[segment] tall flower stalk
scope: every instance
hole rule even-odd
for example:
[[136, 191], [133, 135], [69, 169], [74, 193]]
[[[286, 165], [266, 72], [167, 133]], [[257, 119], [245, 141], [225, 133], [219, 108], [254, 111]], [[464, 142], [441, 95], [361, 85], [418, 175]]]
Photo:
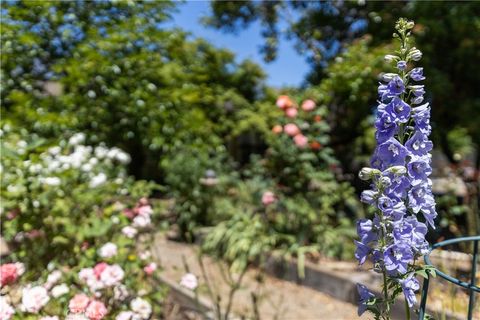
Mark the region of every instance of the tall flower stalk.
[[423, 103], [425, 91], [421, 81], [425, 79], [422, 68], [413, 66], [423, 57], [421, 51], [410, 45], [410, 35], [415, 23], [400, 18], [395, 26], [396, 30], [393, 36], [399, 41], [400, 47], [396, 54], [385, 56], [386, 62], [395, 63], [397, 73], [384, 73], [378, 88], [379, 100], [375, 124], [377, 145], [371, 161], [371, 167], [362, 169], [359, 175], [362, 180], [371, 181], [371, 189], [362, 192], [361, 201], [376, 207], [373, 219], [360, 219], [357, 223], [359, 241], [355, 241], [357, 247], [355, 255], [361, 265], [371, 256], [374, 270], [383, 276], [383, 285], [382, 296], [377, 296], [363, 285], [357, 284], [360, 297], [359, 315], [368, 310], [378, 319], [390, 319], [391, 308], [397, 297], [404, 292], [407, 319], [410, 319], [410, 310], [416, 302], [415, 292], [420, 288], [416, 275], [426, 276], [426, 269], [415, 264], [419, 258], [428, 252], [429, 245], [425, 238], [429, 225], [434, 229], [434, 220], [437, 216], [434, 199], [431, 189], [432, 181], [428, 178], [431, 173], [431, 157], [432, 143], [428, 138], [431, 131], [429, 103]]

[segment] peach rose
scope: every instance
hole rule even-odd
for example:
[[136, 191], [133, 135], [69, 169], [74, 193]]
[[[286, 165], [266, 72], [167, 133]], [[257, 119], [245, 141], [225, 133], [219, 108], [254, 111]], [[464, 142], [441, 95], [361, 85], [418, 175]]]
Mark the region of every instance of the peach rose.
[[316, 106], [315, 102], [312, 100], [308, 99], [303, 102], [301, 108], [305, 111], [312, 111]]
[[276, 125], [272, 128], [272, 132], [276, 134], [278, 134], [282, 132], [283, 130], [282, 126], [280, 125]]
[[297, 134], [293, 139], [295, 144], [299, 147], [301, 148], [305, 147], [308, 143], [308, 138], [302, 134]]
[[88, 306], [85, 312], [85, 316], [89, 318], [91, 320], [100, 320], [104, 318], [107, 313], [107, 309], [104, 304], [100, 301], [96, 300], [93, 300]]
[[69, 310], [73, 313], [81, 313], [85, 312], [86, 309], [90, 302], [90, 298], [87, 296], [83, 294], [76, 294], [69, 302]]
[[292, 106], [293, 106], [293, 104], [291, 100], [288, 96], [284, 95], [280, 95], [282, 96], [279, 96], [276, 102], [276, 104], [279, 108], [284, 109], [288, 108]]
[[296, 124], [289, 123], [284, 126], [284, 130], [286, 134], [290, 136], [294, 136], [300, 133], [300, 131]]

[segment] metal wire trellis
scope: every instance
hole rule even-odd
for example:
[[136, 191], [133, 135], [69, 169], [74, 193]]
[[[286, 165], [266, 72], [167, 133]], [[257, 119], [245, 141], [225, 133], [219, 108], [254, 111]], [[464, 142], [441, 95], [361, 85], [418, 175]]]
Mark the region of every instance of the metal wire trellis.
[[[480, 234], [479, 236], [465, 237], [452, 239], [440, 242], [433, 245], [430, 251], [424, 258], [427, 265], [433, 266], [429, 257], [431, 252], [435, 249], [445, 246], [462, 242], [473, 242], [473, 253], [471, 273], [470, 282], [465, 282], [446, 274], [436, 268], [435, 269], [438, 276], [454, 284], [469, 290], [468, 320], [472, 320], [475, 303], [475, 294], [480, 292], [480, 287], [476, 285], [476, 276], [478, 257], [479, 251], [478, 253], [480, 238]], [[430, 275], [428, 275], [423, 284], [419, 314], [419, 320], [424, 320], [430, 279]]]

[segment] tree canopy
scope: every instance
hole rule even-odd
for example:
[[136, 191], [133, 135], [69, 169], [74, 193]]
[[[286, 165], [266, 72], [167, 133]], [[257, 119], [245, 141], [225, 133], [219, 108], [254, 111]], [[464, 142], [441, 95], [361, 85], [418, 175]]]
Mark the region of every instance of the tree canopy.
[[[480, 147], [480, 100], [476, 92], [480, 84], [480, 66], [477, 62], [480, 58], [480, 3], [475, 1], [469, 2], [383, 1], [215, 1], [211, 3], [211, 15], [204, 20], [211, 26], [227, 32], [240, 32], [241, 28], [256, 21], [260, 21], [265, 42], [262, 50], [267, 61], [275, 59], [278, 42], [285, 36], [294, 40], [297, 48], [311, 63], [312, 68], [308, 80], [309, 84], [324, 87], [333, 80], [331, 71], [339, 54], [356, 49], [355, 40], [370, 34], [369, 50], [389, 44], [391, 37], [390, 31], [397, 17], [404, 16], [415, 21], [416, 46], [424, 52], [423, 64], [427, 78], [426, 85], [430, 94], [428, 98], [432, 105], [434, 132], [434, 140], [452, 162], [456, 161], [454, 146], [448, 141], [453, 132], [460, 130], [468, 135], [476, 145]], [[369, 108], [352, 106], [346, 110], [347, 118], [364, 119], [372, 112]], [[363, 55], [342, 63], [348, 70], [348, 63], [354, 68], [360, 64], [374, 66], [371, 55]], [[343, 99], [352, 92], [345, 92], [340, 84], [329, 91], [336, 101]], [[361, 101], [364, 106], [375, 104], [376, 95], [372, 94], [367, 100]], [[330, 104], [333, 118], [339, 119], [338, 106]], [[349, 140], [342, 140], [346, 144], [351, 144], [354, 138], [353, 134]], [[334, 130], [333, 137], [344, 135], [339, 131]], [[376, 74], [372, 73], [368, 76], [373, 81]], [[480, 161], [477, 156], [477, 167]], [[343, 131], [346, 127], [340, 126]]]

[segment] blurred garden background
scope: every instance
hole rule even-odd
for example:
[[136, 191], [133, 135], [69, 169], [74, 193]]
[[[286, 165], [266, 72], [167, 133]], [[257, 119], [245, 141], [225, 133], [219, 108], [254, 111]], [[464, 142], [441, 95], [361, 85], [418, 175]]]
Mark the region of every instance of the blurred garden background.
[[[87, 1], [1, 1], [1, 296], [0, 319], [103, 319], [233, 319], [354, 319], [357, 315], [348, 284], [342, 294], [314, 279], [320, 269], [336, 278], [369, 275], [367, 268], [359, 269], [353, 261], [356, 220], [372, 213], [359, 200], [359, 193], [369, 185], [358, 178], [358, 170], [368, 165], [375, 146], [374, 124], [379, 74], [392, 69], [383, 57], [394, 50], [392, 32], [396, 19], [404, 16], [415, 21], [415, 46], [422, 50], [427, 102], [432, 106], [433, 173], [431, 177], [437, 206], [437, 228], [427, 235], [431, 243], [455, 237], [480, 234], [479, 194], [480, 180], [480, 2], [394, 1]], [[431, 304], [439, 318], [464, 319], [466, 292], [441, 283]], [[457, 255], [438, 258], [459, 277], [466, 273], [462, 260], [469, 248], [456, 246]], [[311, 300], [304, 306], [296, 299]]]

